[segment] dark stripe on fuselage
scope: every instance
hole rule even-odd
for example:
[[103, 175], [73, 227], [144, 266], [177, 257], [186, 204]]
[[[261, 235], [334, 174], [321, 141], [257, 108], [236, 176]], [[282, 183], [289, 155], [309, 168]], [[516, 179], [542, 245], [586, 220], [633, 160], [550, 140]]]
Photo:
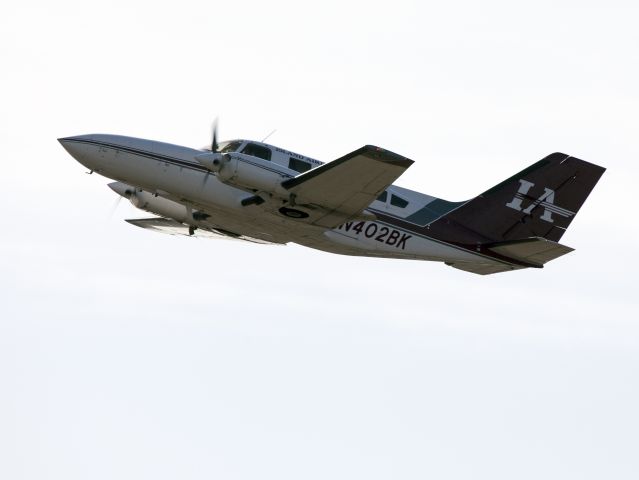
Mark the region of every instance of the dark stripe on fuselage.
[[[174, 157], [123, 145], [94, 140], [69, 138], [64, 140], [67, 141], [105, 147], [127, 152], [136, 155], [156, 160], [158, 160], [199, 171], [205, 173], [210, 171], [198, 162], [192, 162]], [[260, 164], [252, 162], [236, 155], [235, 159], [242, 162], [291, 178], [293, 176], [275, 168], [268, 168]], [[194, 152], [203, 153], [195, 149]]]

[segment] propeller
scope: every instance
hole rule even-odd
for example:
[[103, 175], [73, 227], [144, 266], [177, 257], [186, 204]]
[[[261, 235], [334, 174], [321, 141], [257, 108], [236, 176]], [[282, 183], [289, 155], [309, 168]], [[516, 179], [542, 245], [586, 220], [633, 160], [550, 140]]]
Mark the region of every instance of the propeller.
[[108, 185], [114, 192], [118, 194], [117, 198], [109, 211], [108, 218], [111, 219], [119, 205], [122, 199], [125, 198], [131, 201], [135, 195], [135, 188], [120, 182], [113, 182], [108, 184]]
[[[212, 125], [212, 132], [211, 149], [211, 153], [214, 154], [218, 153], [219, 147], [217, 139], [218, 123], [218, 117], [216, 117]], [[203, 179], [202, 186], [203, 187], [205, 186], [211, 172], [207, 170], [206, 174], [205, 174]]]
[[204, 188], [211, 173], [209, 170], [206, 170], [202, 183], [201, 188]]
[[217, 137], [218, 123], [218, 119], [217, 116], [213, 123], [212, 128], [212, 135], [211, 152], [214, 153], [218, 153], [218, 146]]
[[111, 220], [121, 201], [123, 197], [122, 196], [118, 196], [115, 201], [110, 210], [109, 209], [108, 219]]

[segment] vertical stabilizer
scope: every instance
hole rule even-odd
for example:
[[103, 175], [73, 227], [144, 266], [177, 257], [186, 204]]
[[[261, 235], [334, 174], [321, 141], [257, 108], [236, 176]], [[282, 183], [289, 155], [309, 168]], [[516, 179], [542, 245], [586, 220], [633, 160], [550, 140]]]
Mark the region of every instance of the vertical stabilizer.
[[562, 153], [553, 153], [522, 171], [481, 194], [438, 220], [432, 226], [433, 230], [447, 230], [447, 234], [454, 236], [450, 240], [462, 243], [478, 243], [498, 242], [538, 237], [558, 242], [606, 169], [599, 166]]

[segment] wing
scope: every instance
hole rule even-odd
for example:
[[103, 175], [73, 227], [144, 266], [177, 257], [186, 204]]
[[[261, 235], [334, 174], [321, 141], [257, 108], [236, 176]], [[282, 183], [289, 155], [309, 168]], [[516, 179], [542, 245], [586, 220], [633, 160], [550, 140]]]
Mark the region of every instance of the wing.
[[332, 162], [323, 165], [283, 182], [281, 186], [292, 194], [292, 206], [307, 207], [311, 214], [305, 221], [312, 224], [329, 228], [333, 228], [357, 216], [367, 207], [413, 163], [413, 161], [397, 154], [374, 146], [367, 145]]
[[213, 229], [208, 229], [199, 227], [191, 232], [188, 226], [174, 220], [160, 217], [151, 217], [153, 218], [133, 219], [126, 219], [127, 222], [138, 227], [172, 235], [176, 235], [193, 236], [203, 238], [230, 239], [242, 240], [260, 244], [276, 244], [267, 241], [243, 235], [239, 235], [229, 232]]

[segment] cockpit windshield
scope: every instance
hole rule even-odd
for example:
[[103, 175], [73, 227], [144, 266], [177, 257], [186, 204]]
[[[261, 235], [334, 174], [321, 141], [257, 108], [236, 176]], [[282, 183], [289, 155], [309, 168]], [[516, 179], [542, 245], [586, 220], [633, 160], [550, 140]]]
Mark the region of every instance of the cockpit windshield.
[[226, 153], [233, 152], [237, 151], [242, 144], [244, 142], [240, 141], [231, 141], [229, 142], [224, 142], [220, 143], [220, 146], [219, 153]]

